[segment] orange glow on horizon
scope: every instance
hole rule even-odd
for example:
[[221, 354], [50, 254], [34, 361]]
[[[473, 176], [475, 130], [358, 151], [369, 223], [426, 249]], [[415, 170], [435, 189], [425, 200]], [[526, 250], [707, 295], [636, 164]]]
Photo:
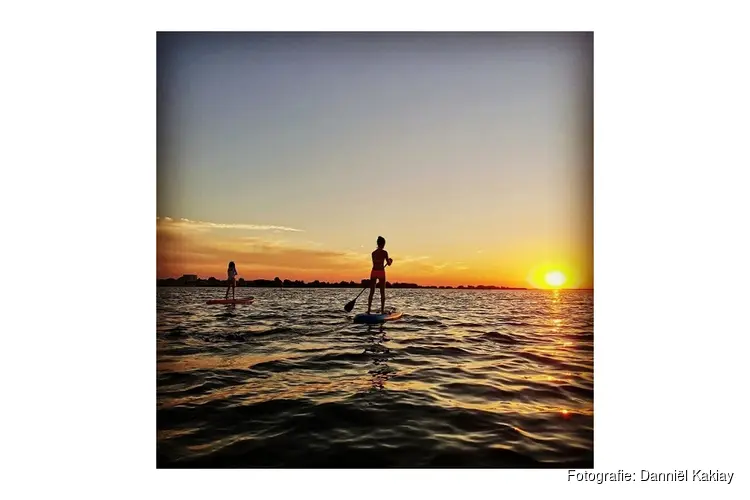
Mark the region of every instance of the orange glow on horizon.
[[[203, 280], [212, 277], [221, 280], [226, 279], [227, 263], [231, 260], [237, 264], [238, 277], [248, 281], [261, 279], [302, 280], [308, 283], [318, 280], [322, 282], [337, 283], [343, 281], [357, 283], [370, 277], [370, 248], [341, 250], [332, 248], [290, 232], [279, 234], [260, 231], [235, 232], [219, 230], [172, 221], [157, 220], [157, 278], [178, 278], [186, 274], [196, 275]], [[592, 270], [579, 262], [549, 261], [533, 268], [537, 253], [532, 246], [511, 251], [486, 248], [481, 252], [456, 246], [449, 249], [442, 248], [425, 255], [392, 251], [394, 265], [385, 270], [390, 283], [415, 283], [422, 286], [449, 287], [489, 286], [532, 289], [593, 288]]]

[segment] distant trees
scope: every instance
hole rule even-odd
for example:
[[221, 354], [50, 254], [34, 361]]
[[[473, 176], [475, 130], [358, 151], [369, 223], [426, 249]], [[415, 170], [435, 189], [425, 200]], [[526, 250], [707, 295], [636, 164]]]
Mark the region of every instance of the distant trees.
[[[301, 280], [289, 280], [276, 277], [272, 280], [246, 280], [240, 277], [237, 281], [237, 287], [267, 287], [300, 288], [352, 288], [367, 287], [371, 284], [369, 279], [363, 279], [358, 283], [354, 281], [322, 282], [318, 280], [308, 283]], [[439, 289], [484, 290], [508, 289], [513, 290], [524, 290], [527, 288], [518, 288], [481, 285], [477, 286], [460, 286], [456, 287], [448, 286], [423, 286], [413, 283], [386, 282], [386, 288], [411, 289]], [[157, 286], [184, 286], [217, 287], [226, 286], [227, 280], [219, 280], [214, 277], [205, 279], [187, 280], [184, 276], [178, 279], [171, 278], [165, 279], [157, 279]]]

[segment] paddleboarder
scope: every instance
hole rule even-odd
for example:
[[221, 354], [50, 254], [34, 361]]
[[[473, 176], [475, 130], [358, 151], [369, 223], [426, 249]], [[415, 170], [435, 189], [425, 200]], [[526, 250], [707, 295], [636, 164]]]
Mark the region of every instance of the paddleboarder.
[[231, 287], [232, 293], [232, 297], [234, 301], [235, 297], [235, 279], [238, 274], [234, 261], [230, 261], [228, 265], [227, 273], [228, 277], [228, 285], [225, 296], [225, 299], [228, 299], [229, 291]]
[[371, 313], [371, 307], [377, 279], [379, 283], [381, 302], [381, 308], [380, 313], [383, 314], [385, 309], [385, 287], [386, 281], [385, 266], [392, 265], [393, 259], [389, 257], [388, 252], [384, 249], [386, 241], [382, 236], [378, 236], [377, 241], [377, 248], [371, 253], [373, 265], [370, 277], [370, 291], [368, 301], [367, 315]]

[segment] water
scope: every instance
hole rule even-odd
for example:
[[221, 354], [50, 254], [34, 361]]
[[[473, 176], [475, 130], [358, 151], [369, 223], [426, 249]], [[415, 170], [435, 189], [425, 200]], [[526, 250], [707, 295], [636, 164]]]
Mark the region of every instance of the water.
[[[236, 295], [255, 295], [254, 305], [207, 306], [204, 301], [224, 295], [221, 288], [157, 288], [157, 463], [158, 467], [593, 467], [593, 291], [521, 291], [389, 290], [388, 306], [404, 311], [403, 319], [378, 326], [354, 325], [351, 317], [366, 308], [367, 293], [361, 295], [352, 313], [343, 312], [343, 305], [357, 295], [357, 289], [297, 289], [241, 288]], [[377, 291], [373, 304], [380, 304]]]

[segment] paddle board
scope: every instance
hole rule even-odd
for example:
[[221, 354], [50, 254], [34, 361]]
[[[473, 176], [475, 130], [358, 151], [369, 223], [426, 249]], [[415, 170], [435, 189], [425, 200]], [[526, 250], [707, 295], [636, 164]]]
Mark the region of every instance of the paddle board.
[[357, 314], [354, 318], [354, 323], [373, 324], [377, 323], [381, 323], [389, 321], [396, 320], [402, 317], [403, 313], [399, 311], [394, 311], [389, 313], [383, 314], [369, 314], [363, 313]]
[[254, 301], [254, 297], [248, 297], [250, 298], [227, 299], [216, 299], [209, 300], [205, 303], [209, 305], [222, 304], [249, 304]]

